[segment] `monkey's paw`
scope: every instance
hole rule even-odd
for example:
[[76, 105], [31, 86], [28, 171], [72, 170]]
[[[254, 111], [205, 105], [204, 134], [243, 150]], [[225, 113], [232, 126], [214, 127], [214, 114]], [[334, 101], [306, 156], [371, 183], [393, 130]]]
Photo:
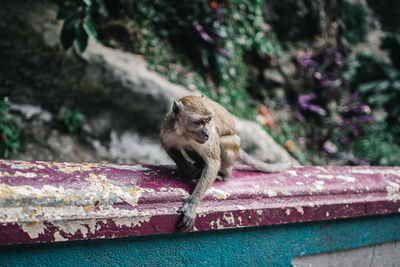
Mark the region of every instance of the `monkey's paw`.
[[180, 213], [182, 213], [182, 217], [178, 224], [177, 225], [177, 230], [182, 231], [183, 231], [193, 226], [196, 216], [196, 214], [190, 204], [186, 203], [177, 211]]

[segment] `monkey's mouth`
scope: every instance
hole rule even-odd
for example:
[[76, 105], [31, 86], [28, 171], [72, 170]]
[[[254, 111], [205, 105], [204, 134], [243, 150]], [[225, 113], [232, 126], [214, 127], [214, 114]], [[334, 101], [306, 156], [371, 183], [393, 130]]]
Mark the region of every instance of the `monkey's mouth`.
[[199, 136], [192, 138], [195, 139], [193, 140], [200, 144], [203, 144], [207, 142], [209, 138], [207, 137], [197, 137]]

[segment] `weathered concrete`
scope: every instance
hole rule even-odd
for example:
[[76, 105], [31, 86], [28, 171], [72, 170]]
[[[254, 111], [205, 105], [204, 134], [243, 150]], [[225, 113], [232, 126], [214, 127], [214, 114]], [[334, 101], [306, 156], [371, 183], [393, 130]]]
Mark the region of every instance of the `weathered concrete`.
[[[0, 160], [0, 244], [6, 244], [76, 240], [146, 235], [176, 232], [175, 227], [180, 215], [176, 212], [193, 189], [196, 181], [177, 177], [173, 166], [132, 165], [9, 161]], [[215, 182], [205, 195], [197, 211], [197, 220], [191, 231], [246, 227], [373, 215], [396, 213], [400, 212], [400, 167], [296, 167], [281, 173], [269, 174], [257, 172], [243, 166], [236, 166], [232, 179], [226, 182]]]
[[390, 242], [364, 247], [347, 250], [304, 256], [295, 258], [291, 264], [295, 267], [336, 267], [349, 266], [360, 267], [369, 266], [373, 267], [392, 266], [400, 266], [400, 245], [399, 241]]

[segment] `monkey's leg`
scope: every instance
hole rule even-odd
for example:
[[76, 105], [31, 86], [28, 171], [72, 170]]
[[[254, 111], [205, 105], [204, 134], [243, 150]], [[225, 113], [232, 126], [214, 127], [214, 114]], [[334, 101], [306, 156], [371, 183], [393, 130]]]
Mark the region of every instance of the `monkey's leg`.
[[224, 181], [230, 178], [232, 174], [232, 170], [235, 162], [238, 158], [239, 157], [240, 145], [240, 138], [236, 135], [225, 135], [227, 136], [222, 136], [220, 137], [221, 159], [221, 165], [217, 179], [217, 180]]
[[183, 214], [181, 221], [177, 224], [177, 229], [181, 231], [185, 230], [190, 227], [194, 225], [194, 223], [196, 216], [196, 210], [204, 194], [214, 181], [217, 175], [218, 171], [220, 167], [220, 160], [209, 160], [206, 164], [203, 170], [201, 177], [198, 182], [196, 186], [194, 191], [182, 207], [177, 211]]
[[182, 174], [185, 178], [196, 178], [200, 176], [201, 172], [202, 166], [201, 166], [197, 164], [193, 164], [186, 159], [181, 152], [181, 151], [175, 148], [170, 148], [167, 152], [169, 156], [173, 159], [177, 166], [177, 171]]

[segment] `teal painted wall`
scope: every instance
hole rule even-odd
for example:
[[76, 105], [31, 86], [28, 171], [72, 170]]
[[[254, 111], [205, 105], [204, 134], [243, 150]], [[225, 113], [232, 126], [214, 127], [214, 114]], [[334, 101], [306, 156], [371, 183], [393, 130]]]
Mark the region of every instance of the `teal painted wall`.
[[327, 221], [248, 228], [167, 235], [162, 235], [105, 240], [82, 241], [0, 247], [0, 260], [1, 266], [154, 266], [291, 266], [291, 260], [296, 256], [345, 249], [396, 240], [400, 240], [400, 214]]

